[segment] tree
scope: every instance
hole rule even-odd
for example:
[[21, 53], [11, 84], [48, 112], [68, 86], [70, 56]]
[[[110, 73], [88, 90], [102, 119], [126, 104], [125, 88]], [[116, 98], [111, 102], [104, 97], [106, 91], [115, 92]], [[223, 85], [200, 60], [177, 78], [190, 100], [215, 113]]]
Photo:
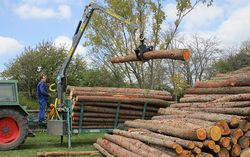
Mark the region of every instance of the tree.
[[[54, 46], [52, 42], [40, 42], [35, 48], [27, 47], [22, 54], [18, 56], [12, 61], [6, 64], [6, 69], [1, 74], [1, 76], [6, 78], [15, 79], [19, 81], [19, 87], [21, 91], [26, 91], [29, 98], [35, 95], [36, 86], [39, 81], [39, 75], [42, 73], [46, 73], [48, 80], [48, 84], [54, 83], [56, 77], [57, 71], [64, 60], [66, 56], [67, 51], [63, 48], [58, 48]], [[71, 84], [78, 84], [82, 77], [81, 71], [84, 71], [86, 68], [86, 63], [82, 57], [78, 56], [72, 61], [69, 67], [68, 74], [69, 78], [68, 83]]]
[[243, 67], [248, 66], [250, 65], [250, 40], [243, 42], [240, 48], [239, 49], [233, 48], [225, 51], [229, 52], [228, 51], [230, 52], [228, 56], [224, 57], [226, 56], [221, 57], [221, 58], [219, 61], [215, 62], [214, 67], [216, 72], [224, 73], [227, 72], [237, 70]]
[[[133, 52], [133, 49], [138, 46], [138, 39], [130, 28], [118, 21], [103, 14], [95, 14], [93, 19], [90, 23], [90, 27], [87, 32], [87, 37], [88, 41], [84, 44], [92, 47], [92, 51], [94, 54], [95, 59], [102, 63], [114, 73], [121, 73], [125, 74], [127, 80], [129, 80], [130, 85], [138, 84], [138, 87], [143, 88], [149, 88], [156, 89], [161, 87], [161, 78], [165, 77], [163, 72], [164, 67], [161, 61], [154, 61], [152, 60], [145, 63], [141, 62], [130, 62], [117, 65], [113, 65], [107, 61], [112, 56], [118, 56], [127, 54], [129, 52]], [[175, 36], [182, 19], [199, 3], [205, 3], [210, 4], [211, 1], [201, 0], [197, 0], [192, 4], [190, 0], [177, 0], [177, 19], [174, 24], [173, 30], [168, 30], [163, 40], [162, 41], [161, 35], [163, 31], [161, 27], [166, 17], [165, 13], [162, 9], [162, 4], [163, 0], [124, 0], [120, 1], [114, 0], [105, 0], [105, 5], [110, 8], [115, 12], [130, 21], [139, 25], [141, 22], [148, 45], [152, 45], [155, 49], [162, 48], [167, 48]]]

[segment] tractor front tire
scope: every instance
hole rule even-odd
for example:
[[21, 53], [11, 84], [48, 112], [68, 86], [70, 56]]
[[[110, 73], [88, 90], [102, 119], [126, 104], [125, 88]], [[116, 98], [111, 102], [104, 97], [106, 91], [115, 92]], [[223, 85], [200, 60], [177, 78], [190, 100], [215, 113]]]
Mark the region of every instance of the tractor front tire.
[[26, 116], [21, 113], [16, 109], [10, 108], [0, 108], [0, 150], [9, 150], [17, 148], [18, 146], [24, 142], [28, 132], [28, 121]]

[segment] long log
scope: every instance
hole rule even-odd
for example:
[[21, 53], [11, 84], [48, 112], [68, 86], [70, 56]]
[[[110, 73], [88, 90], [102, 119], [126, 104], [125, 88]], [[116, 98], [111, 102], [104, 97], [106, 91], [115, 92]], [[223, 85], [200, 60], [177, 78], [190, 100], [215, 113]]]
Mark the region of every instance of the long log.
[[217, 113], [228, 114], [235, 115], [246, 116], [250, 115], [250, 107], [246, 107], [242, 108], [183, 108], [184, 110], [195, 111], [200, 111], [213, 113]]
[[41, 157], [56, 156], [74, 156], [87, 155], [91, 155], [89, 156], [94, 155], [99, 155], [99, 152], [97, 151], [57, 151], [55, 152], [37, 152], [37, 156]]
[[77, 91], [94, 92], [102, 92], [119, 93], [126, 93], [135, 94], [152, 95], [161, 95], [165, 96], [168, 95], [172, 95], [169, 92], [165, 91], [153, 90], [147, 89], [131, 88], [122, 88], [106, 87], [80, 87], [68, 86], [67, 89], [68, 92]]
[[[154, 59], [170, 59], [179, 60], [188, 61], [190, 57], [190, 51], [187, 49], [178, 49], [176, 50], [166, 50], [150, 51], [143, 54], [143, 56], [145, 60]], [[112, 57], [110, 60], [111, 63], [121, 63], [133, 61], [140, 61], [137, 57], [135, 53], [131, 53], [125, 56], [116, 57]]]
[[127, 156], [134, 157], [141, 157], [141, 156], [137, 154], [127, 150], [109, 141], [108, 140], [99, 138], [100, 139], [97, 139], [96, 143], [106, 150], [111, 154], [116, 155], [114, 156], [125, 157], [129, 157]]
[[[114, 127], [114, 125], [98, 125], [94, 126], [95, 125], [91, 126], [83, 126], [82, 129], [113, 129]], [[81, 127], [78, 125], [72, 125], [72, 128], [74, 129], [78, 129]]]
[[190, 128], [190, 126], [185, 129], [184, 129], [177, 124], [175, 125], [177, 126], [170, 125], [166, 125], [166, 123], [162, 124], [154, 124], [146, 122], [140, 121], [141, 122], [135, 121], [127, 121], [123, 124], [125, 124], [125, 126], [135, 128], [142, 128], [150, 130], [155, 132], [162, 133], [163, 133], [170, 136], [174, 136], [185, 139], [196, 140], [204, 140], [206, 137], [206, 130], [198, 127]]
[[[173, 108], [160, 108], [158, 112], [158, 114], [165, 115], [185, 115], [185, 117], [195, 118], [197, 119], [201, 119], [209, 121], [213, 121], [216, 122], [220, 120], [224, 120], [231, 125], [237, 126], [239, 123], [241, 118], [242, 119], [245, 117], [231, 115], [215, 113], [210, 113], [197, 111], [193, 111], [181, 110]], [[155, 115], [154, 119], [159, 117], [157, 117]]]
[[116, 129], [114, 129], [113, 132], [115, 134], [123, 136], [130, 138], [136, 139], [146, 143], [150, 143], [153, 144], [167, 147], [173, 149], [175, 149], [176, 145], [176, 143], [171, 140], [166, 140], [160, 139], [153, 137], [148, 136], [144, 134], [141, 134], [137, 132], [129, 132]]
[[181, 98], [180, 101], [182, 103], [184, 103], [193, 102], [191, 103], [196, 102], [206, 102], [213, 101], [219, 98], [221, 98], [225, 96], [227, 96], [227, 94], [221, 94], [217, 95], [213, 94], [210, 94], [206, 95], [198, 95], [186, 96], [185, 94], [184, 98]]
[[93, 144], [93, 145], [99, 152], [107, 157], [115, 157], [112, 155], [107, 151], [99, 145], [96, 143]]
[[[88, 113], [84, 113], [84, 117], [87, 118], [112, 118], [114, 119], [116, 115], [114, 114], [116, 113], [111, 114], [99, 113], [90, 113], [86, 112]], [[120, 113], [119, 118], [126, 119], [132, 119], [130, 120], [137, 119], [141, 119], [142, 117], [142, 115], [135, 116], [129, 115], [125, 115], [121, 114]], [[72, 117], [80, 117], [80, 112], [73, 112], [72, 115]], [[146, 114], [145, 119], [150, 119], [151, 117]]]
[[236, 77], [224, 80], [218, 80], [214, 81], [216, 80], [210, 81], [212, 80], [201, 82], [203, 81], [197, 81], [195, 84], [195, 88], [217, 88], [221, 87], [240, 86], [249, 86], [250, 84], [250, 77], [248, 76], [246, 77]]
[[72, 90], [74, 91], [70, 92], [70, 97], [72, 97], [72, 98], [76, 96], [108, 96], [119, 97], [136, 98], [151, 98], [158, 99], [169, 100], [173, 100], [172, 96], [170, 94], [168, 95], [157, 95], [149, 94], [145, 93], [147, 94], [141, 94], [121, 93], [113, 92], [115, 93], [107, 92], [96, 92], [82, 91]]
[[[85, 106], [84, 109], [85, 112], [89, 112], [102, 113], [109, 113], [113, 114], [116, 113], [116, 109], [114, 109], [106, 107], [99, 107], [89, 106]], [[142, 115], [142, 111], [137, 111], [122, 109], [121, 108], [119, 113], [123, 115], [131, 115], [135, 116]], [[152, 116], [156, 114], [153, 112], [147, 112], [146, 113], [148, 116]], [[79, 109], [78, 110], [79, 112]]]
[[171, 157], [165, 153], [154, 148], [150, 147], [147, 145], [138, 140], [125, 137], [117, 135], [112, 135], [106, 134], [105, 133], [104, 138], [116, 144], [121, 146], [126, 149], [131, 151], [142, 156], [149, 157], [153, 156], [166, 157]]
[[132, 131], [128, 132], [120, 130], [115, 129], [114, 128], [113, 133], [116, 134], [132, 138], [140, 140], [144, 142], [149, 143], [166, 147], [173, 149], [174, 149], [177, 147], [176, 143], [180, 145], [185, 148], [189, 149], [193, 149], [195, 146], [195, 144], [191, 141], [178, 138], [164, 135], [159, 134], [151, 132], [147, 130], [148, 131], [143, 130], [137, 131]]
[[229, 87], [213, 88], [188, 88], [186, 91], [187, 94], [235, 94], [246, 93], [250, 93], [250, 87], [245, 86], [243, 87]]
[[210, 108], [214, 107], [215, 108], [226, 108], [243, 107], [250, 107], [250, 101], [242, 101], [240, 102], [214, 102], [198, 103], [181, 103], [171, 104], [170, 107], [177, 108], [183, 108], [187, 107], [198, 108]]
[[113, 102], [130, 103], [140, 103], [144, 104], [146, 102], [149, 104], [154, 104], [155, 106], [159, 105], [163, 105], [168, 106], [169, 104], [168, 102], [163, 100], [157, 99], [141, 98], [132, 98], [134, 99], [128, 98], [122, 98], [107, 96], [101, 96], [103, 97], [95, 96], [77, 96], [76, 99], [76, 101], [80, 101], [97, 102]]
[[239, 101], [250, 101], [250, 94], [238, 94], [236, 95], [230, 95], [217, 99], [213, 101], [215, 102], [224, 102]]
[[[87, 106], [94, 106], [109, 107], [113, 107], [117, 108], [118, 104], [119, 103], [103, 103], [99, 102], [101, 103], [89, 102], [84, 102], [83, 104]], [[128, 109], [130, 109], [143, 110], [144, 106], [144, 104], [120, 104], [120, 107]], [[146, 109], [148, 110], [146, 111], [158, 111], [158, 107], [153, 106], [149, 105], [148, 105]], [[76, 102], [74, 101], [72, 105], [73, 107], [74, 109], [74, 107], [79, 108], [79, 107], [81, 103], [82, 102]]]

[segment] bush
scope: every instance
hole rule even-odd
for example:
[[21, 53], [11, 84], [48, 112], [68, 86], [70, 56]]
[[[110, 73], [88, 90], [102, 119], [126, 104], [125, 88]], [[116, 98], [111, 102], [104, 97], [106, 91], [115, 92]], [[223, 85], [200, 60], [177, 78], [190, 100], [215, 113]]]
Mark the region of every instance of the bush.
[[20, 92], [19, 95], [19, 100], [21, 105], [26, 106], [27, 106], [27, 108], [28, 110], [33, 109], [39, 109], [39, 107], [38, 100], [37, 100], [33, 98], [31, 98], [31, 99], [26, 96], [28, 94], [26, 94], [22, 92]]

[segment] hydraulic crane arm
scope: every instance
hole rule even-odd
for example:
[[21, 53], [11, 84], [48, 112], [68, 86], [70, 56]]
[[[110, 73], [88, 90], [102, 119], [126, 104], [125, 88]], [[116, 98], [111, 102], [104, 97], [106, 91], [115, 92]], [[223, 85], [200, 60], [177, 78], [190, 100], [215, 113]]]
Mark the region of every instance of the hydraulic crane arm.
[[[63, 107], [64, 94], [66, 90], [67, 85], [66, 80], [66, 70], [70, 62], [71, 61], [76, 49], [85, 30], [95, 10], [99, 10], [119, 20], [128, 25], [136, 31], [138, 28], [138, 26], [132, 23], [126, 19], [108, 9], [101, 6], [93, 2], [86, 6], [82, 18], [79, 22], [73, 37], [72, 45], [68, 53], [66, 58], [59, 71], [56, 80], [57, 91], [58, 97], [58, 101], [59, 107]], [[140, 32], [140, 37], [144, 38], [143, 36], [143, 32]]]

